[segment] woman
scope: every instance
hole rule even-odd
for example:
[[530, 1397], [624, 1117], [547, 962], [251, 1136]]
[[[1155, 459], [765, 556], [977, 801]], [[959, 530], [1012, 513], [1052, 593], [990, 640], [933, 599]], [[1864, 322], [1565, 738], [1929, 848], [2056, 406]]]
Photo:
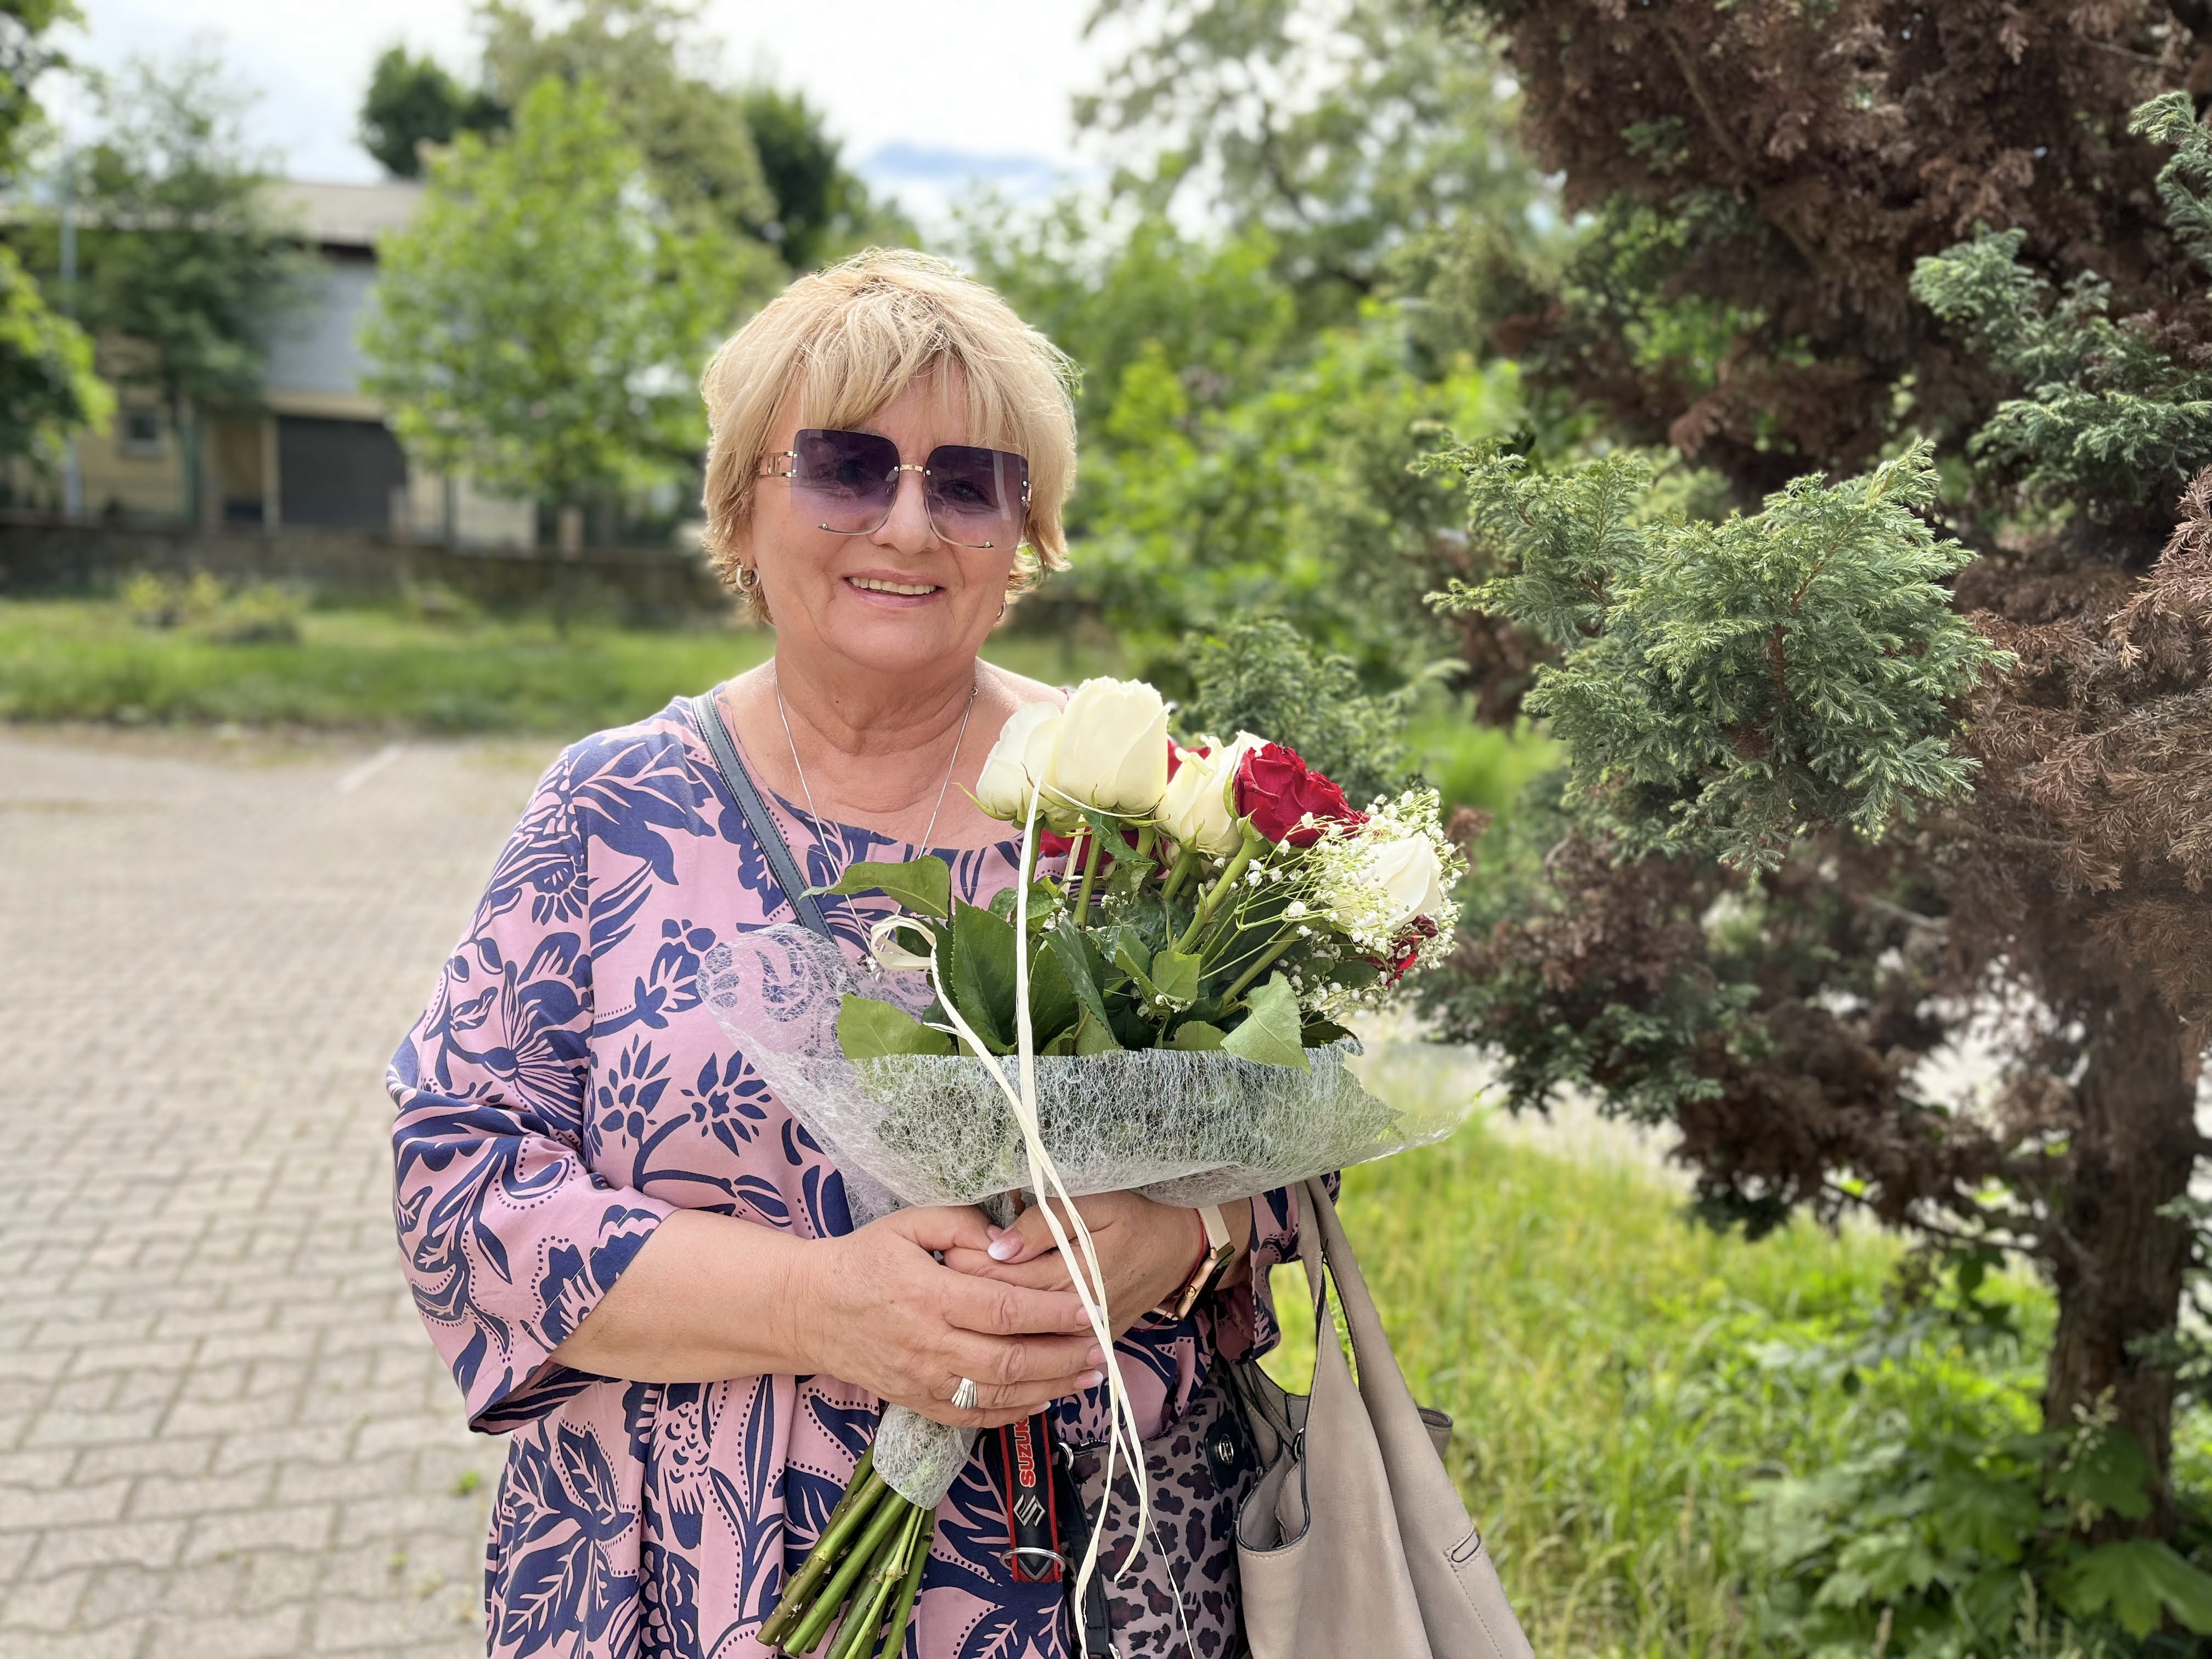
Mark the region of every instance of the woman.
[[[735, 1052], [708, 1006], [717, 943], [791, 914], [682, 700], [636, 725], [591, 736], [559, 757], [528, 806], [424, 1014], [393, 1060], [398, 1225], [416, 1301], [480, 1431], [512, 1435], [488, 1544], [489, 1648], [496, 1654], [744, 1656], [867, 1443], [882, 1401], [899, 1401], [944, 1423], [1000, 1426], [1044, 1409], [1094, 1514], [1108, 1425], [1101, 1363], [1061, 1263], [1036, 1225], [996, 1232], [972, 1209], [909, 1209], [854, 1228], [839, 1173]], [[1036, 569], [1065, 563], [1060, 510], [1073, 471], [1073, 422], [1060, 355], [990, 292], [934, 258], [875, 251], [795, 284], [723, 347], [707, 374], [708, 540], [725, 578], [776, 633], [774, 660], [720, 687], [714, 702], [811, 883], [829, 885], [849, 862], [939, 854], [976, 904], [1011, 883], [1017, 849], [966, 795], [1007, 715], [1056, 691], [979, 661], [982, 641]], [[1119, 1652], [1230, 1656], [1240, 1646], [1231, 1509], [1240, 1485], [1215, 1361], [1273, 1340], [1265, 1270], [1296, 1251], [1288, 1194], [1227, 1207], [1237, 1261], [1182, 1319], [1154, 1311], [1189, 1283], [1206, 1237], [1199, 1217], [1123, 1193], [1083, 1200], [1101, 1257], [1120, 1364], [1140, 1405], [1156, 1524], [1139, 1540], [1126, 1481], [1107, 1520], [1108, 1617]], [[1006, 1507], [977, 1459], [943, 1503], [908, 1650], [922, 1659], [1072, 1653], [1061, 1586], [1016, 1576]], [[855, 957], [885, 901], [826, 901], [830, 923]]]

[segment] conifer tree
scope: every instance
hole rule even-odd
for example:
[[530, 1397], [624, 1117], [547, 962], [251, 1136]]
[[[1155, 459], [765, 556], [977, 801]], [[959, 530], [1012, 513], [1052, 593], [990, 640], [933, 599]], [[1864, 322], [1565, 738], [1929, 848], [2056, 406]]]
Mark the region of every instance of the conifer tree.
[[[1711, 469], [1751, 513], [1707, 525], [1661, 512], [1629, 458], [1575, 466], [1466, 451], [1477, 569], [1447, 603], [1491, 618], [1468, 635], [1479, 673], [1515, 652], [1574, 761], [1476, 873], [1447, 1026], [1503, 1048], [1517, 1102], [1588, 1085], [1618, 1110], [1676, 1124], [1705, 1210], [1759, 1230], [1795, 1210], [1864, 1212], [1918, 1232], [1974, 1274], [2001, 1249], [2033, 1261], [2057, 1293], [2043, 1412], [2062, 1438], [2092, 1425], [2136, 1486], [2081, 1513], [2080, 1545], [2124, 1550], [2136, 1614], [2207, 1619], [2205, 1588], [2173, 1553], [2172, 1419], [2206, 1374], [2199, 1336], [2207, 1238], [2189, 1183], [2208, 1151], [2193, 1115], [2212, 1001], [2212, 149], [2200, 103], [2212, 82], [2212, 9], [2179, 0], [1685, 1], [1462, 0], [1493, 28], [1523, 91], [1525, 138], [1591, 227], [1559, 269], [1500, 268], [1498, 343], [1518, 355], [1544, 409]], [[1998, 1085], [1979, 1102], [1943, 1090], [1922, 1063], [1995, 1017]], [[2075, 1574], [2080, 1606], [2120, 1606], [2123, 1590]]]

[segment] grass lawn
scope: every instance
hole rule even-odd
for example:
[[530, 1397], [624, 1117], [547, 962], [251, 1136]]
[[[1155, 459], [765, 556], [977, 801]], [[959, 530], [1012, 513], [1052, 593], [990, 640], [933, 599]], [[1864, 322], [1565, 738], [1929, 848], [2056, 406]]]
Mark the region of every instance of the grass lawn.
[[[182, 629], [147, 629], [112, 601], [0, 600], [0, 719], [386, 729], [452, 733], [498, 731], [572, 734], [632, 720], [662, 706], [675, 693], [698, 691], [766, 658], [773, 636], [760, 629], [655, 631], [573, 627], [565, 641], [543, 619], [428, 624], [392, 611], [322, 611], [306, 613], [299, 643], [220, 644]], [[1111, 653], [1011, 635], [992, 642], [985, 655], [1014, 671], [1053, 682], [1071, 681], [1119, 666]]]
[[[1341, 1212], [1415, 1397], [1455, 1417], [1451, 1464], [1542, 1659], [1674, 1656], [1700, 1658], [1779, 1650], [1759, 1642], [1746, 1612], [1745, 1489], [1757, 1474], [1825, 1466], [1845, 1455], [1875, 1406], [1873, 1396], [1809, 1386], [1776, 1356], [1794, 1339], [1809, 1340], [1873, 1312], [1897, 1254], [1893, 1243], [1863, 1231], [1834, 1237], [1800, 1223], [1754, 1246], [1685, 1222], [1680, 1194], [1643, 1166], [1561, 1157], [1476, 1121], [1448, 1142], [1350, 1172]], [[1374, 1050], [1384, 1091], [1469, 1086], [1467, 1062], [1448, 1051], [1395, 1043]], [[1269, 1370], [1301, 1389], [1311, 1376], [1312, 1321], [1302, 1272], [1292, 1267], [1273, 1276], [1287, 1337]]]

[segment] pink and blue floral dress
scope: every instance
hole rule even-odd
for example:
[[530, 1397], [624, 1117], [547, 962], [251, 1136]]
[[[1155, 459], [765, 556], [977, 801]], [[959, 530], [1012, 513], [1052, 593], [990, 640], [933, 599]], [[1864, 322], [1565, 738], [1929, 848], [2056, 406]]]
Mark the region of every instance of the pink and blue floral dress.
[[[754, 1638], [870, 1440], [880, 1401], [831, 1376], [749, 1376], [704, 1385], [631, 1382], [580, 1373], [550, 1358], [674, 1208], [704, 1208], [812, 1239], [851, 1231], [841, 1174], [732, 1047], [702, 999], [719, 944], [790, 912], [704, 747], [675, 702], [639, 724], [597, 734], [565, 750], [540, 781], [422, 1017], [392, 1059], [397, 1225], [415, 1300], [479, 1431], [511, 1437], [487, 1544], [488, 1651], [579, 1659], [739, 1659], [767, 1652]], [[1241, 1649], [1232, 1511], [1244, 1480], [1217, 1469], [1207, 1435], [1230, 1409], [1212, 1366], [1274, 1340], [1266, 1273], [1296, 1253], [1292, 1197], [1279, 1190], [1257, 1200], [1253, 1282], [1213, 1294], [1185, 1322], [1141, 1322], [1117, 1346], [1146, 1434], [1153, 1528], [1134, 1537], [1134, 1489], [1123, 1478], [1103, 1546], [1116, 1648], [1124, 1656], [1174, 1653], [1228, 1659]], [[1060, 1584], [1018, 1582], [1008, 1570], [1006, 1518], [978, 1460], [943, 1501], [908, 1652], [912, 1659], [1063, 1659], [1073, 1647]], [[828, 885], [854, 860], [910, 859], [921, 850], [849, 825], [816, 824], [789, 802], [770, 798], [809, 881]], [[1087, 1499], [1095, 1510], [1106, 1422], [1102, 1390], [1053, 1408]], [[980, 905], [1012, 881], [1015, 847], [947, 851], [955, 892]], [[828, 901], [830, 923], [855, 957], [888, 900]]]

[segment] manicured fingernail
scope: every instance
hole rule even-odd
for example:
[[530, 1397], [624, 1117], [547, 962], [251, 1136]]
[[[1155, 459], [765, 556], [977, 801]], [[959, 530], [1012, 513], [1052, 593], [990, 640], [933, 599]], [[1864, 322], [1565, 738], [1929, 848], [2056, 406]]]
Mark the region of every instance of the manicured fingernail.
[[1019, 1241], [1012, 1233], [1003, 1233], [992, 1240], [988, 1248], [988, 1254], [994, 1260], [1003, 1261], [1010, 1261], [1019, 1252]]
[[1086, 1362], [1093, 1366], [1102, 1364], [1104, 1357], [1102, 1348], [1094, 1344], [1086, 1352]]
[[995, 1224], [987, 1224], [987, 1236], [992, 1239], [997, 1239], [1006, 1231]]
[[1096, 1387], [1103, 1380], [1103, 1373], [1097, 1370], [1091, 1370], [1082, 1373], [1079, 1379], [1079, 1385], [1085, 1389]]

